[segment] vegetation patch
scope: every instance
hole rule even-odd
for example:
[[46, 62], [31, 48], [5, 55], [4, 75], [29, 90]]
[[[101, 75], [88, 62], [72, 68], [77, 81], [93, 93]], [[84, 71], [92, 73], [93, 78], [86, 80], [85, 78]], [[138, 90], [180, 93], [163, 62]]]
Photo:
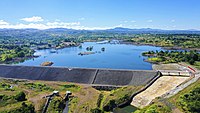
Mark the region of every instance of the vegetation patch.
[[110, 111], [118, 105], [123, 103], [130, 99], [131, 94], [132, 94], [137, 91], [142, 87], [140, 86], [141, 87], [130, 86], [126, 86], [128, 87], [124, 87], [113, 90], [110, 92], [108, 92], [104, 93], [104, 97], [102, 101], [102, 109], [105, 111]]
[[19, 102], [21, 103], [13, 104], [11, 105], [13, 106], [7, 106], [3, 109], [0, 109], [0, 112], [3, 113], [35, 113], [35, 109], [33, 105], [31, 104], [33, 103], [27, 102]]
[[194, 66], [198, 69], [200, 69], [200, 61], [196, 61], [194, 64]]
[[130, 39], [129, 41], [136, 43], [143, 44], [159, 46], [166, 47], [171, 47], [175, 49], [179, 48], [179, 49], [183, 48], [181, 49], [190, 48], [200, 48], [200, 39], [198, 34], [139, 34], [141, 35], [136, 35], [135, 37]]
[[158, 57], [154, 57], [152, 58], [148, 58], [149, 63], [150, 62], [155, 62], [153, 63], [158, 62], [156, 63], [161, 62], [163, 61], [163, 58]]
[[158, 62], [161, 63], [171, 63], [184, 62], [188, 62], [189, 64], [198, 66], [200, 61], [200, 54], [196, 51], [155, 51], [157, 52], [151, 51], [147, 51], [149, 52], [143, 52], [142, 54], [143, 56], [147, 56], [149, 57], [147, 61], [158, 63]]
[[24, 85], [28, 87], [30, 89], [39, 91], [43, 91], [48, 90], [49, 91], [53, 91], [54, 89], [50, 87], [45, 84], [39, 83], [25, 83]]
[[60, 97], [54, 97], [51, 101], [47, 111], [49, 113], [62, 113], [63, 109], [64, 111], [65, 105], [65, 101]]
[[199, 99], [200, 95], [199, 97], [200, 93], [200, 78], [198, 81], [192, 84], [186, 88], [184, 89], [174, 96], [170, 98], [169, 99], [170, 102], [175, 104], [181, 111], [193, 113], [198, 113], [200, 108], [199, 104], [200, 102], [200, 97]]
[[200, 86], [196, 88], [190, 91], [190, 92], [180, 96], [178, 102], [184, 111], [186, 111], [194, 113], [199, 113], [200, 111]]
[[[29, 113], [42, 112], [46, 100], [44, 97], [51, 94], [55, 90], [59, 91], [60, 95], [60, 96], [53, 98], [49, 106], [48, 111], [52, 113], [60, 112], [64, 109], [65, 105], [65, 101], [64, 99], [65, 95], [68, 90], [72, 92], [72, 94], [80, 95], [78, 94], [80, 94], [79, 90], [81, 90], [81, 86], [74, 84], [63, 82], [42, 81], [36, 81], [22, 80], [4, 79], [0, 79], [0, 112], [7, 113]], [[76, 104], [73, 103], [73, 102], [77, 101], [78, 104], [80, 104], [78, 100], [80, 99], [76, 98], [70, 98], [70, 102], [72, 100], [73, 104], [69, 105], [70, 107]], [[83, 90], [81, 91], [85, 93], [88, 90]], [[11, 86], [13, 90], [7, 90], [5, 89], [10, 89]], [[79, 106], [78, 106], [74, 108], [78, 110]], [[28, 112], [25, 108], [26, 108], [30, 109], [29, 110]], [[91, 107], [89, 110], [92, 109]], [[96, 101], [95, 99], [94, 102]]]
[[33, 57], [34, 50], [33, 50], [28, 47], [24, 45], [18, 46], [20, 45], [7, 44], [9, 45], [7, 45], [3, 43], [4, 44], [0, 44], [0, 63], [8, 63], [19, 62], [24, 60], [28, 58], [33, 58], [34, 56]]
[[10, 86], [12, 85], [6, 83], [0, 82], [0, 90], [9, 91], [13, 91], [16, 90], [12, 87], [14, 86]]
[[72, 97], [74, 98], [70, 98], [69, 107], [69, 113], [74, 113], [72, 112], [76, 109], [78, 102], [78, 97]]
[[97, 102], [99, 97], [99, 93], [100, 95], [99, 91], [91, 87], [86, 86], [82, 86], [82, 88], [78, 91], [74, 93], [73, 94], [71, 98], [70, 97], [69, 106], [69, 113], [75, 113], [79, 112], [84, 113], [91, 113], [91, 110], [94, 109], [98, 108], [97, 106]]
[[162, 103], [157, 103], [153, 104], [142, 109], [138, 110], [137, 110], [133, 113], [171, 113], [172, 112], [170, 108]]
[[80, 87], [74, 84], [66, 84], [61, 86], [65, 87], [63, 88], [80, 88]]
[[11, 95], [0, 94], [0, 107], [1, 107], [11, 104], [23, 101], [27, 100], [26, 99], [26, 94], [24, 92], [21, 92], [17, 93], [18, 94], [11, 96], [13, 95], [9, 96]]

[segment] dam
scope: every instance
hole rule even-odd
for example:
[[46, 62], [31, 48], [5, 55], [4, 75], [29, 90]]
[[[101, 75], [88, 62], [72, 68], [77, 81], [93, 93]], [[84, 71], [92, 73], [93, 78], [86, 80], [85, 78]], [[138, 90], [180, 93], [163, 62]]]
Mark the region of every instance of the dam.
[[0, 77], [5, 78], [25, 79], [32, 80], [36, 80], [57, 81], [71, 82], [75, 83], [88, 84], [95, 86], [95, 85], [100, 86], [123, 86], [132, 85], [136, 86], [145, 85], [147, 84], [158, 75], [159, 72], [151, 70], [127, 70], [103, 69], [99, 69], [79, 68], [57, 67], [51, 67], [33, 66], [29, 66], [9, 65], [0, 65]]
[[127, 101], [118, 105], [118, 107], [122, 107], [130, 104], [138, 108], [142, 108], [148, 105], [157, 97], [159, 97], [174, 89], [182, 83], [190, 78], [190, 73], [189, 72], [169, 70], [168, 71], [140, 70], [129, 70], [111, 69], [79, 68], [59, 67], [31, 66], [9, 65], [0, 65], [0, 77], [5, 78], [23, 79], [32, 80], [58, 81], [77, 83], [90, 85], [96, 89], [100, 89], [111, 90], [119, 87], [131, 85], [136, 86], [145, 86], [140, 90], [133, 93]]

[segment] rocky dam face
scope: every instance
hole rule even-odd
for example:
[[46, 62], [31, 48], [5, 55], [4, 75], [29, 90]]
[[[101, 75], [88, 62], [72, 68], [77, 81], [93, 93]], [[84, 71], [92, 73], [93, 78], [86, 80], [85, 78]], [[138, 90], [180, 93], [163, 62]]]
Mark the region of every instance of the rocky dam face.
[[32, 80], [36, 80], [57, 81], [63, 81], [70, 82], [87, 84], [96, 85], [109, 85], [118, 86], [133, 85], [137, 86], [141, 85], [145, 85], [151, 81], [152, 79], [158, 75], [158, 72], [151, 70], [153, 71], [139, 70], [122, 70], [102, 69], [95, 69], [77, 68], [57, 67], [49, 67], [33, 66], [29, 66], [9, 65], [0, 65], [0, 77], [7, 78], [25, 79]]

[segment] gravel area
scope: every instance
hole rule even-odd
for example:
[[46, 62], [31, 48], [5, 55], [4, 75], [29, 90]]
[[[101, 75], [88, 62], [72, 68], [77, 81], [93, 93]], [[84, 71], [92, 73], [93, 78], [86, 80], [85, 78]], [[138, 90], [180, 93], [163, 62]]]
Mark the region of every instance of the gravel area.
[[180, 91], [187, 87], [198, 80], [200, 78], [200, 74], [196, 74], [195, 77], [183, 84], [182, 84], [174, 89], [172, 90], [171, 90], [162, 96], [164, 98], [168, 98], [175, 95], [176, 94]]

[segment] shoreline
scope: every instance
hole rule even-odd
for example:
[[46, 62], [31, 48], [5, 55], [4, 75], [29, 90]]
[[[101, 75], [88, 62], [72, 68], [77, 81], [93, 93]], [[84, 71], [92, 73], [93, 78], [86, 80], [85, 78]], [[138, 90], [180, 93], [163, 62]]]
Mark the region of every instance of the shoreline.
[[186, 48], [174, 46], [174, 47], [165, 46], [161, 46], [153, 44], [147, 44], [134, 42], [126, 41], [120, 41], [120, 44], [127, 44], [134, 45], [143, 46], [147, 45], [148, 46], [161, 47], [161, 49], [170, 50], [188, 50], [186, 51], [191, 50], [195, 50], [199, 52], [200, 52], [200, 48]]
[[26, 56], [28, 57], [19, 58], [15, 58], [10, 61], [2, 62], [0, 62], [0, 64], [18, 64], [27, 60], [34, 59], [34, 58], [38, 58], [40, 56]]

